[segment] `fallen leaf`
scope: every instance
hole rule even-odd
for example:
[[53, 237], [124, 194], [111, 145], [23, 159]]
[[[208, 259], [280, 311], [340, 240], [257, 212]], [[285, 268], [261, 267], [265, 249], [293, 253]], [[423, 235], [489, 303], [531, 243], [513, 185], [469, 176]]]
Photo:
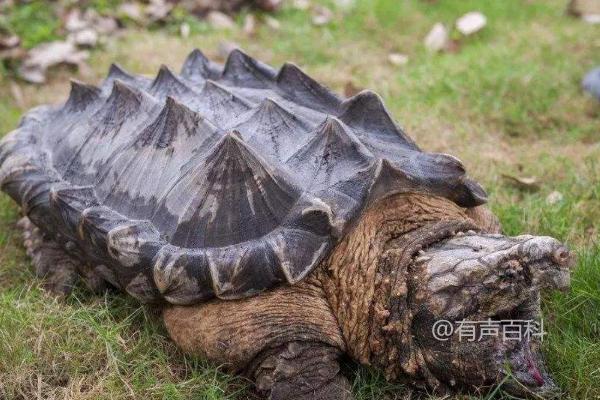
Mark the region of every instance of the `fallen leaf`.
[[140, 24], [144, 22], [144, 17], [142, 8], [139, 3], [128, 2], [126, 3], [121, 3], [117, 9], [117, 13], [121, 18], [125, 18]]
[[182, 38], [188, 38], [190, 34], [191, 29], [189, 24], [187, 23], [182, 23], [180, 26], [180, 27], [179, 31]]
[[76, 8], [68, 12], [64, 20], [64, 25], [65, 29], [69, 32], [75, 32], [89, 27], [89, 21], [82, 15], [81, 10]]
[[15, 81], [10, 81], [10, 88], [12, 96], [15, 102], [20, 109], [25, 109], [26, 107], [22, 91], [19, 85], [14, 82]]
[[446, 52], [451, 53], [457, 53], [460, 51], [462, 43], [458, 40], [450, 39], [447, 43], [444, 49]]
[[600, 14], [586, 14], [581, 17], [584, 22], [591, 24], [600, 24]]
[[441, 23], [436, 23], [427, 35], [424, 40], [424, 44], [429, 51], [437, 52], [443, 50], [447, 45], [449, 40], [449, 36], [447, 28]]
[[546, 198], [546, 203], [549, 205], [553, 205], [558, 203], [562, 201], [564, 197], [559, 191], [552, 191]]
[[84, 79], [92, 79], [94, 75], [94, 71], [93, 70], [89, 65], [89, 64], [85, 62], [80, 62], [82, 63], [77, 64], [77, 71], [78, 75]]
[[255, 35], [256, 33], [256, 18], [253, 14], [249, 14], [245, 16], [242, 30], [244, 34], [251, 37]]
[[5, 35], [0, 35], [0, 50], [2, 50], [11, 49], [19, 46], [21, 41], [19, 37], [16, 35], [12, 34], [9, 34]]
[[[89, 31], [93, 30], [98, 35], [110, 35], [118, 29], [117, 21], [112, 17], [102, 16], [93, 9], [89, 8], [82, 14], [79, 9], [74, 9], [68, 12], [64, 20], [65, 29], [71, 34], [78, 33], [82, 31], [88, 31], [88, 32], [83, 35], [84, 39], [80, 39], [84, 42], [88, 43], [92, 41]], [[121, 7], [124, 7], [126, 12], [128, 7], [132, 5], [135, 7], [135, 3], [123, 3], [119, 9], [118, 13], [123, 14], [120, 10]], [[140, 21], [143, 18], [141, 14], [141, 9], [138, 8]]]
[[12, 48], [3, 50], [0, 50], [0, 60], [14, 60], [23, 59], [26, 55], [27, 54], [26, 50], [20, 47], [16, 47]]
[[309, 9], [311, 5], [309, 0], [295, 0], [292, 2], [292, 6], [297, 9], [300, 10], [304, 11]]
[[467, 13], [460, 17], [456, 22], [456, 29], [464, 35], [470, 35], [475, 33], [479, 31], [485, 27], [487, 23], [486, 17], [480, 12], [474, 12]]
[[55, 41], [53, 42], [44, 43], [33, 48], [29, 51], [25, 59], [18, 70], [19, 76], [26, 81], [33, 83], [41, 83], [45, 82], [47, 69], [58, 64], [66, 64], [78, 66], [83, 65], [85, 60], [89, 57], [88, 51], [81, 51], [77, 49], [74, 43], [66, 41]]
[[568, 6], [568, 12], [572, 15], [576, 16], [580, 18], [584, 21], [591, 24], [600, 24], [600, 1], [596, 0], [571, 0]]
[[97, 16], [94, 20], [93, 28], [100, 34], [103, 35], [109, 35], [117, 31], [119, 27], [117, 22], [115, 18], [109, 17]]
[[264, 17], [264, 21], [265, 23], [270, 29], [275, 30], [280, 30], [281, 28], [281, 23], [275, 18], [267, 15], [267, 16]]
[[532, 191], [536, 191], [540, 189], [540, 187], [538, 183], [537, 178], [533, 177], [519, 177], [503, 174], [502, 176], [507, 182], [509, 184], [516, 188], [521, 190]]
[[173, 4], [168, 3], [164, 0], [150, 0], [150, 4], [145, 9], [146, 14], [152, 22], [157, 22], [164, 21], [167, 17], [173, 8]]
[[69, 40], [74, 42], [76, 45], [84, 47], [93, 47], [97, 44], [98, 40], [98, 34], [94, 29], [89, 28], [76, 32], [72, 33], [68, 36]]
[[207, 21], [213, 28], [218, 29], [233, 29], [235, 26], [233, 19], [227, 15], [219, 11], [210, 11], [206, 16]]
[[407, 64], [409, 59], [406, 55], [398, 53], [392, 53], [388, 55], [388, 60], [392, 65], [399, 66]]
[[314, 9], [312, 19], [313, 24], [317, 26], [322, 26], [328, 24], [332, 20], [333, 16], [333, 12], [326, 7], [322, 6], [316, 6]]

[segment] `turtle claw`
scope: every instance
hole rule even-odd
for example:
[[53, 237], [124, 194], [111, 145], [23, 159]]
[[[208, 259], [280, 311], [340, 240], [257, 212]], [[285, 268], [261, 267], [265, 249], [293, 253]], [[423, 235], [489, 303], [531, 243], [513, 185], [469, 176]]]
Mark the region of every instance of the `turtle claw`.
[[353, 400], [350, 382], [339, 371], [338, 357], [340, 352], [337, 348], [320, 343], [310, 342], [290, 342], [275, 349], [270, 349], [261, 361], [255, 366], [250, 374], [254, 378], [257, 391], [265, 396], [270, 400]]

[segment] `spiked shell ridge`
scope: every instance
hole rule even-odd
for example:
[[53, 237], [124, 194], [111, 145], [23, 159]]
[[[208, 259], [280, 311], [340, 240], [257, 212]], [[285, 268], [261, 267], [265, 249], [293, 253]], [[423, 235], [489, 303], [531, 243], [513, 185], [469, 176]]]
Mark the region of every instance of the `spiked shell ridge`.
[[423, 152], [393, 121], [378, 95], [367, 90], [343, 100], [292, 64], [284, 64], [278, 71], [234, 49], [223, 66], [210, 61], [196, 49], [187, 58], [179, 75], [163, 66], [153, 80], [127, 73], [114, 64], [100, 87], [73, 81], [69, 99], [61, 106], [41, 106], [25, 114], [18, 128], [0, 142], [0, 187], [21, 205], [32, 221], [113, 284], [145, 302], [164, 299], [175, 304], [193, 304], [215, 296], [227, 299], [249, 296], [283, 282], [294, 283], [304, 278], [325, 256], [367, 206], [378, 199], [399, 192], [421, 192], [446, 197], [465, 207], [485, 203], [485, 192], [466, 176], [461, 162], [450, 155]]

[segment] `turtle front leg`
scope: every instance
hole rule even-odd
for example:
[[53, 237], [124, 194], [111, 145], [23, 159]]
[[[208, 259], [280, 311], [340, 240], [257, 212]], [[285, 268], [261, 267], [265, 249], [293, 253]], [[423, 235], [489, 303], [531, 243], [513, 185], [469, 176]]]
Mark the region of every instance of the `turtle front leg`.
[[348, 381], [339, 372], [338, 357], [345, 352], [345, 344], [336, 319], [332, 312], [319, 282], [310, 276], [293, 286], [281, 286], [250, 298], [235, 300], [215, 300], [191, 306], [168, 306], [163, 312], [165, 325], [171, 337], [183, 351], [200, 356], [226, 368], [231, 372], [243, 375], [255, 382], [256, 391], [266, 398], [276, 400], [348, 400], [352, 398]]
[[341, 352], [338, 348], [321, 343], [311, 342], [298, 342], [294, 341], [266, 351], [264, 357], [251, 372], [251, 377], [255, 382], [257, 392], [272, 400], [352, 400], [351, 386], [347, 378], [341, 375], [338, 360]]
[[106, 281], [98, 275], [89, 267], [70, 255], [56, 242], [47, 236], [37, 227], [32, 223], [28, 217], [24, 217], [17, 222], [17, 227], [22, 231], [22, 235], [27, 255], [31, 258], [32, 263], [35, 269], [36, 276], [43, 279], [43, 288], [54, 295], [65, 296], [69, 294], [77, 282], [81, 278], [92, 291], [97, 292], [106, 289]]

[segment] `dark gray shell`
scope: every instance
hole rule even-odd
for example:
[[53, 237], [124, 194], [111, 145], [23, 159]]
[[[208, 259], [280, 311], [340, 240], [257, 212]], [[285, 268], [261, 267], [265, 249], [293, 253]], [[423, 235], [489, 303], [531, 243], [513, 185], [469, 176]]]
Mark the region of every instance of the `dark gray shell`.
[[100, 88], [73, 81], [70, 97], [62, 107], [44, 106], [33, 109], [23, 118], [19, 127], [0, 142], [0, 185], [22, 207], [31, 220], [111, 282], [143, 301], [165, 300], [178, 304], [192, 304], [215, 296], [228, 299], [252, 295], [281, 282], [298, 283], [320, 262], [369, 203], [396, 192], [420, 192], [444, 196], [467, 208], [485, 202], [485, 192], [466, 176], [461, 162], [450, 155], [423, 153], [393, 121], [378, 95], [367, 90], [344, 101], [291, 64], [284, 64], [278, 72], [235, 49], [223, 66], [212, 63], [196, 49], [189, 55], [179, 76], [163, 66], [154, 80], [128, 74], [114, 64]]

